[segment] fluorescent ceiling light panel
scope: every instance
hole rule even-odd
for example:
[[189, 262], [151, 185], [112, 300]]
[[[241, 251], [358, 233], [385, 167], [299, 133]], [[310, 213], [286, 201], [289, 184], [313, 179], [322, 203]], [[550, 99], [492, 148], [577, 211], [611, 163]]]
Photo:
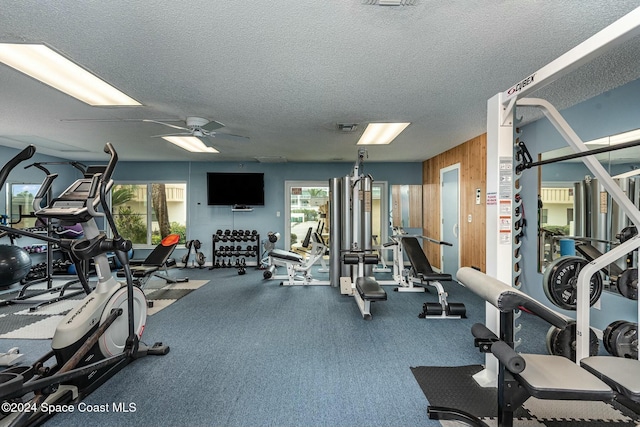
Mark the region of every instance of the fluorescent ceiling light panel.
[[181, 136], [164, 136], [162, 138], [188, 151], [194, 152], [209, 153], [220, 153], [215, 148], [207, 146], [197, 137], [193, 136], [179, 137]]
[[585, 142], [585, 144], [592, 145], [615, 145], [640, 140], [640, 129], [633, 130], [617, 134], [600, 138]]
[[411, 123], [405, 122], [407, 123], [369, 123], [357, 144], [358, 145], [378, 145], [389, 144]]
[[141, 104], [53, 50], [43, 44], [12, 44], [0, 43], [0, 61], [13, 68], [92, 106], [137, 106]]

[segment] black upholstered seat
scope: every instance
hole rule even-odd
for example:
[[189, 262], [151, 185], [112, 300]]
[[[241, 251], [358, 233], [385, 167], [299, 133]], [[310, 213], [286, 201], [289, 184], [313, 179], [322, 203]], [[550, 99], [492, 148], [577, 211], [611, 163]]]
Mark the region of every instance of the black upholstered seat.
[[367, 277], [360, 277], [356, 279], [355, 287], [360, 296], [363, 300], [374, 301], [382, 301], [387, 300], [387, 295], [383, 288], [381, 287], [375, 279]]

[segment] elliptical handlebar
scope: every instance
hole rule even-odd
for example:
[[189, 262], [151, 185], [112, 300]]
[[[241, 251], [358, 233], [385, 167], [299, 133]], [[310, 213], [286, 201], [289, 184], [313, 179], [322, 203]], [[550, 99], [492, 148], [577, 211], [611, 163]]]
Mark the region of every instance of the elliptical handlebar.
[[107, 142], [104, 148], [104, 152], [110, 155], [110, 159], [108, 164], [101, 178], [103, 184], [107, 182], [111, 179], [113, 172], [118, 161], [118, 156], [116, 152], [111, 143]]
[[30, 158], [35, 154], [36, 150], [35, 145], [29, 145], [10, 160], [4, 165], [0, 171], [0, 189], [4, 187], [9, 174], [18, 164]]
[[[92, 217], [106, 216], [110, 226], [115, 236], [119, 236], [115, 227], [115, 223], [110, 215], [108, 204], [106, 202], [106, 188], [108, 185], [114, 170], [118, 161], [118, 156], [116, 151], [111, 143], [107, 142], [104, 147], [104, 152], [110, 155], [109, 161], [103, 173], [97, 173], [93, 175], [87, 201], [87, 208]], [[95, 210], [94, 201], [97, 196], [100, 196], [100, 203], [104, 213], [100, 213]]]

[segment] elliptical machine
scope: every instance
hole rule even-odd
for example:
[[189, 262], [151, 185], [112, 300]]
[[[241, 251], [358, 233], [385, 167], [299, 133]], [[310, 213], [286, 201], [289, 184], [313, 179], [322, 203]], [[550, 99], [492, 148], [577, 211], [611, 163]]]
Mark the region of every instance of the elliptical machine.
[[[103, 170], [76, 181], [59, 196], [34, 213], [38, 217], [65, 224], [81, 223], [84, 233], [84, 239], [58, 239], [0, 225], [2, 230], [59, 244], [60, 248], [69, 252], [74, 260], [85, 261], [92, 259], [98, 280], [95, 288], [59, 322], [52, 340], [52, 350], [30, 366], [17, 366], [0, 372], [0, 401], [28, 403], [14, 406], [24, 411], [0, 415], [0, 420], [12, 427], [38, 425], [53, 414], [41, 411], [42, 406], [74, 404], [81, 400], [131, 361], [146, 355], [163, 355], [168, 353], [169, 347], [157, 342], [152, 348], [141, 344], [140, 340], [146, 323], [147, 305], [144, 293], [133, 284], [127, 253], [132, 243], [120, 236], [106, 201], [107, 192], [113, 184], [111, 177], [118, 158], [111, 144], [107, 143], [104, 151], [110, 155], [110, 161]], [[19, 163], [33, 156], [36, 148], [30, 145], [8, 162], [0, 171], [0, 189], [4, 184], [9, 173]], [[127, 283], [120, 283], [112, 276], [107, 254], [113, 251], [123, 266]], [[47, 193], [57, 174], [47, 176], [36, 198], [37, 206]], [[104, 217], [114, 237], [109, 238], [98, 230], [96, 217]], [[83, 271], [78, 271], [79, 276], [85, 275]], [[102, 212], [95, 211], [100, 205]], [[53, 366], [49, 360], [55, 358]]]

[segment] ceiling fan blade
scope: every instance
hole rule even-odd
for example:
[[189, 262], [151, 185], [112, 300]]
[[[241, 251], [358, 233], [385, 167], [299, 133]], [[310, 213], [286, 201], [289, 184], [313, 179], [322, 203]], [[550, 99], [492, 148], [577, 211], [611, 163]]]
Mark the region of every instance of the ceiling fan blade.
[[158, 138], [172, 136], [191, 136], [194, 134], [190, 132], [185, 132], [183, 133], [176, 133], [168, 134], [156, 135], [150, 136], [153, 138]]
[[211, 120], [213, 121], [210, 121], [206, 124], [200, 127], [204, 130], [207, 131], [212, 131], [216, 130], [225, 126], [224, 124], [216, 121]]
[[218, 132], [211, 132], [207, 135], [213, 138], [229, 140], [239, 142], [249, 142], [250, 138], [243, 136], [237, 135]]
[[182, 126], [173, 125], [168, 123], [163, 122], [150, 119], [144, 119], [141, 121], [146, 122], [160, 124], [166, 126], [176, 129], [185, 130], [190, 131], [190, 129]]

